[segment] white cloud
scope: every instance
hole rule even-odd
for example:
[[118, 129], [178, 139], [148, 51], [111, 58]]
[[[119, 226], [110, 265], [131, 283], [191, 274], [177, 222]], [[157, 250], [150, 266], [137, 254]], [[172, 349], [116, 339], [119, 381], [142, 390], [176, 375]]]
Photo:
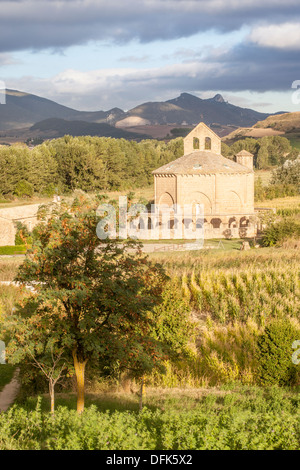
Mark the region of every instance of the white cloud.
[[258, 26], [253, 29], [249, 37], [250, 40], [260, 46], [266, 47], [270, 47], [279, 49], [300, 50], [300, 22], [288, 22], [280, 24], [275, 24]]

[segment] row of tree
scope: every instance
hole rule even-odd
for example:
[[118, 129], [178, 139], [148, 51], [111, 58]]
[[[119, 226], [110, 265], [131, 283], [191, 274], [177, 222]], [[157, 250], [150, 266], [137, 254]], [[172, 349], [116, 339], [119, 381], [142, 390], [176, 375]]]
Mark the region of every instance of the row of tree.
[[[181, 137], [174, 139], [167, 143], [155, 140], [144, 140], [140, 142], [101, 137], [92, 137], [88, 136], [78, 137], [65, 136], [65, 137], [44, 142], [30, 150], [27, 146], [0, 146], [0, 195], [6, 198], [21, 197], [30, 197], [34, 194], [44, 194], [48, 196], [70, 192], [79, 189], [88, 192], [98, 191], [121, 190], [147, 186], [153, 182], [152, 171], [157, 168], [183, 155], [183, 141]], [[280, 165], [287, 159], [295, 159], [299, 152], [292, 148], [288, 139], [280, 136], [272, 136], [259, 139], [248, 138], [240, 140], [229, 146], [222, 143], [222, 154], [226, 157], [233, 159], [235, 154], [244, 148], [254, 154], [254, 166], [259, 169]]]
[[283, 164], [286, 159], [296, 159], [300, 151], [291, 146], [290, 142], [287, 138], [280, 136], [266, 136], [258, 139], [252, 138], [247, 138], [236, 141], [230, 146], [222, 142], [222, 154], [228, 158], [233, 158], [235, 154], [244, 149], [248, 151], [254, 155], [254, 167], [258, 169], [265, 169]]
[[150, 185], [153, 181], [151, 171], [182, 155], [183, 151], [182, 139], [175, 139], [168, 143], [154, 140], [146, 140], [139, 142], [100, 137], [77, 137], [65, 136], [65, 137], [44, 142], [31, 150], [22, 146], [0, 147], [0, 193], [5, 197], [16, 195], [30, 197], [35, 193], [48, 195], [64, 193], [78, 189], [85, 191], [110, 190], [120, 190]]

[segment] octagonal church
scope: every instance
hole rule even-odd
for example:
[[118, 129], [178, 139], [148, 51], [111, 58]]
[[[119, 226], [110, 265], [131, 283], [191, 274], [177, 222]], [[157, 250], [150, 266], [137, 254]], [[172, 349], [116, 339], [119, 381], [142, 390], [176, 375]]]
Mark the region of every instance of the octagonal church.
[[221, 155], [221, 140], [205, 123], [201, 123], [184, 138], [184, 155], [177, 159], [153, 171], [155, 190], [155, 203], [156, 207], [195, 205], [201, 205], [204, 211], [204, 238], [213, 238], [254, 236], [256, 231], [254, 220], [254, 184], [253, 155], [244, 150], [235, 155], [235, 161], [228, 159]]

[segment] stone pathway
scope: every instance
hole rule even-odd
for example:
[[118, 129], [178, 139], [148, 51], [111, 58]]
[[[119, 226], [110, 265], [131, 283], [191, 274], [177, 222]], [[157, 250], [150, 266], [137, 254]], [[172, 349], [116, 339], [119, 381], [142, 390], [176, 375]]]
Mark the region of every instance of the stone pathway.
[[0, 393], [0, 412], [5, 411], [12, 405], [17, 395], [20, 386], [18, 381], [19, 369], [16, 369], [16, 370], [12, 379], [11, 382], [6, 385], [5, 386]]

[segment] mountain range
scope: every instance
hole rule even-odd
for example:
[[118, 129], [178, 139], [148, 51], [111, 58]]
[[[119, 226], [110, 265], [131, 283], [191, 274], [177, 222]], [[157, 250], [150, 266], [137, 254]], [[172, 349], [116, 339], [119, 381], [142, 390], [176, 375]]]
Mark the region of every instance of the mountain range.
[[36, 95], [14, 90], [6, 90], [6, 103], [0, 105], [0, 139], [14, 135], [17, 138], [26, 136], [30, 137], [53, 138], [66, 134], [75, 135], [99, 135], [131, 139], [144, 138], [151, 135], [151, 127], [156, 126], [183, 127], [193, 127], [201, 121], [212, 127], [229, 126], [229, 132], [235, 127], [253, 126], [256, 122], [266, 119], [270, 114], [258, 112], [248, 108], [242, 108], [226, 102], [220, 94], [208, 99], [202, 99], [188, 93], [182, 93], [179, 97], [163, 102], [146, 102], [126, 112], [117, 107], [106, 111], [79, 111], [59, 104], [50, 100]]

